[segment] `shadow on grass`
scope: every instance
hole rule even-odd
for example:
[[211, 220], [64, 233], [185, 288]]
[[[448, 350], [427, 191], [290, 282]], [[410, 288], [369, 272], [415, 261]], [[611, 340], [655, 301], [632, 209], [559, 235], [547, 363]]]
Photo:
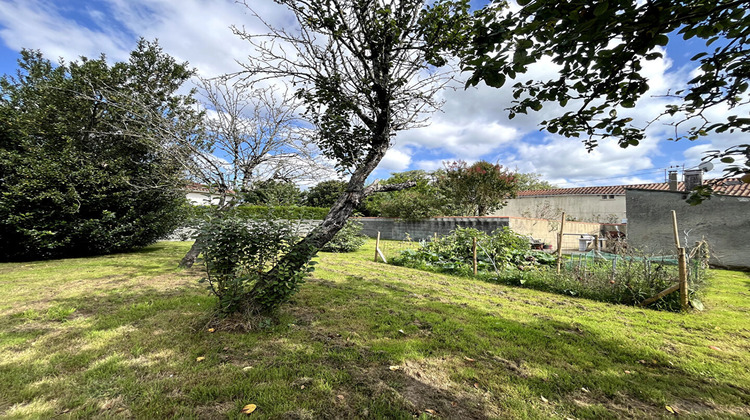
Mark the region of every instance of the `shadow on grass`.
[[520, 322], [503, 316], [502, 305], [487, 310], [472, 302], [447, 299], [372, 276], [347, 276], [339, 282], [313, 279], [296, 298], [294, 305], [283, 307], [278, 325], [247, 334], [201, 332], [200, 325], [215, 301], [196, 289], [161, 290], [144, 286], [130, 293], [93, 293], [50, 302], [53, 306], [76, 309], [65, 322], [43, 319], [31, 320], [18, 313], [0, 318], [0, 351], [14, 356], [0, 362], [0, 413], [17, 404], [17, 413], [43, 417], [63, 413], [84, 417], [115, 414], [127, 417], [196, 417], [239, 416], [239, 407], [251, 402], [260, 406], [257, 417], [404, 418], [430, 410], [445, 418], [542, 417], [563, 413], [584, 418], [662, 416], [665, 403], [696, 414], [746, 415], [749, 389], [670, 365], [666, 353], [636, 344], [628, 337], [609, 339], [576, 322], [565, 322], [543, 314]]

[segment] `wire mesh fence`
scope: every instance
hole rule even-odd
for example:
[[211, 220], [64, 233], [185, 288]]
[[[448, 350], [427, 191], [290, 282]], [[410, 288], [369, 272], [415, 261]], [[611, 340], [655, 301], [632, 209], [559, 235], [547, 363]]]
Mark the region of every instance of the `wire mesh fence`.
[[390, 261], [401, 253], [401, 251], [408, 249], [416, 249], [420, 246], [420, 242], [418, 241], [405, 240], [401, 241], [393, 240], [380, 240], [379, 248], [385, 258]]

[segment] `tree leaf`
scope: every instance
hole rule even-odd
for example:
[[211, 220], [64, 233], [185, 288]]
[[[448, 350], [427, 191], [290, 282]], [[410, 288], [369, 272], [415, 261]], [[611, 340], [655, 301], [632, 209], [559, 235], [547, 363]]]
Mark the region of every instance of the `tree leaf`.
[[607, 1], [603, 1], [598, 4], [594, 10], [594, 14], [595, 16], [599, 16], [606, 12], [608, 8], [608, 3]]
[[254, 404], [248, 404], [243, 407], [241, 412], [244, 414], [249, 415], [253, 413], [257, 408], [258, 407]]

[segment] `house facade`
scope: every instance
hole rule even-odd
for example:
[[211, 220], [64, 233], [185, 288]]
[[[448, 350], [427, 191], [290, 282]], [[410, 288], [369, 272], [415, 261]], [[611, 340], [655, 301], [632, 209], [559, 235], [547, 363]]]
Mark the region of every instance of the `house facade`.
[[495, 212], [493, 216], [521, 217], [539, 219], [558, 219], [564, 211], [567, 219], [585, 222], [612, 223], [622, 223], [626, 216], [625, 195], [625, 190], [623, 186], [604, 186], [600, 187], [591, 187], [556, 189], [531, 191], [519, 191], [516, 198], [507, 200], [507, 205]]
[[[566, 215], [566, 219], [584, 222], [613, 223], [627, 223], [626, 189], [641, 189], [655, 191], [686, 191], [686, 183], [677, 181], [675, 176], [671, 182], [612, 186], [601, 186], [557, 189], [529, 191], [519, 191], [516, 198], [507, 200], [507, 205], [492, 214], [494, 216], [521, 217], [543, 219], [559, 219], [563, 211]], [[698, 179], [699, 184], [703, 179]]]
[[[220, 203], [221, 195], [215, 192], [213, 192], [205, 185], [197, 183], [189, 183], [185, 188], [186, 197], [190, 204], [198, 206], [203, 205], [217, 205]], [[233, 196], [234, 192], [230, 190], [230, 195]]]

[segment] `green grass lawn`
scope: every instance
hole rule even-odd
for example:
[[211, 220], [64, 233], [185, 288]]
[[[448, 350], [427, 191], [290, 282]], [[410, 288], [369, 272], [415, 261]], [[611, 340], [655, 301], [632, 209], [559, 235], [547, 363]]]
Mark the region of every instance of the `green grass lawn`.
[[[201, 269], [181, 270], [175, 267], [189, 243], [159, 243], [140, 252], [92, 258], [41, 262], [0, 264], [0, 416], [8, 418], [310, 418], [590, 418], [654, 418], [678, 416], [688, 418], [748, 418], [750, 407], [750, 274], [714, 270], [703, 313], [679, 314], [615, 305], [419, 271], [372, 262], [375, 244], [371, 241], [355, 254], [321, 254], [319, 267], [290, 305], [283, 306], [279, 320], [249, 333], [206, 330], [214, 300], [197, 281]], [[257, 404], [257, 410], [248, 417], [240, 412], [245, 404]]]

